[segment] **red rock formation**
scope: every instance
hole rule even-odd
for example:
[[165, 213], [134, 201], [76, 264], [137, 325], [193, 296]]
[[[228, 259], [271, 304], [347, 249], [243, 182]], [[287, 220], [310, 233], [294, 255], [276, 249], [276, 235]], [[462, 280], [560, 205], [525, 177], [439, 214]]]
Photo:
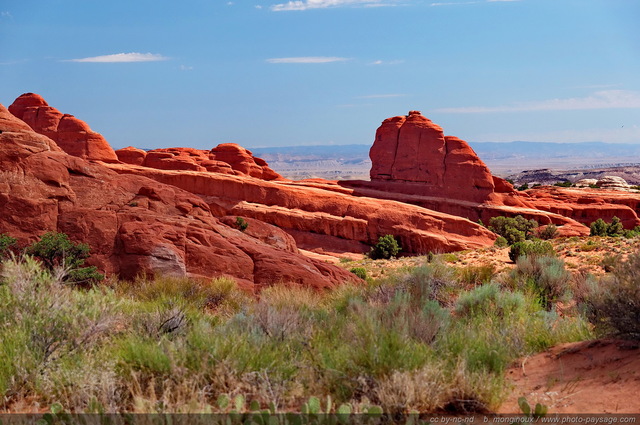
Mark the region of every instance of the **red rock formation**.
[[466, 142], [458, 138], [444, 135], [442, 128], [427, 119], [418, 111], [410, 111], [408, 116], [393, 117], [385, 120], [376, 132], [376, 139], [369, 153], [372, 161], [371, 181], [348, 181], [338, 182], [341, 187], [351, 189], [353, 195], [393, 200], [467, 218], [472, 221], [481, 220], [486, 223], [494, 216], [503, 215], [511, 216], [520, 215], [537, 220], [541, 224], [553, 223], [565, 227], [561, 230], [567, 234], [586, 234], [589, 230], [570, 218], [540, 210], [528, 201], [527, 195], [514, 191], [513, 186], [503, 179], [494, 176]]
[[147, 153], [146, 151], [130, 146], [115, 151], [119, 161], [129, 164], [137, 165], [141, 165], [144, 163]]
[[[372, 165], [370, 176], [372, 181], [384, 181], [420, 184], [407, 186], [407, 191], [412, 194], [433, 195], [446, 193], [454, 198], [481, 201], [485, 200], [488, 195], [496, 191], [496, 186], [489, 170], [465, 141], [451, 136], [445, 138], [443, 129], [417, 111], [410, 111], [408, 116], [399, 116], [386, 119], [378, 129], [374, 143], [370, 151]], [[513, 188], [501, 183], [499, 190], [505, 192], [512, 192]]]
[[89, 160], [97, 160], [107, 162], [116, 162], [118, 158], [113, 150], [107, 142], [100, 134], [93, 132], [87, 124], [71, 115], [63, 114], [55, 108], [49, 106], [41, 96], [31, 93], [25, 93], [17, 98], [9, 108], [10, 113], [28, 124], [35, 132], [45, 135], [51, 139], [68, 154]]
[[134, 165], [143, 165], [147, 167], [168, 170], [179, 170], [206, 171], [225, 174], [241, 175], [254, 177], [264, 180], [281, 180], [282, 176], [271, 169], [265, 161], [260, 158], [254, 157], [250, 151], [232, 143], [221, 144], [209, 151], [187, 148], [175, 148], [157, 149], [146, 152], [132, 147], [123, 148], [116, 152], [120, 161]]
[[72, 240], [86, 242], [92, 247], [91, 263], [103, 271], [130, 278], [141, 272], [212, 277], [226, 275], [235, 278], [243, 288], [250, 290], [281, 282], [320, 288], [332, 287], [355, 277], [343, 269], [299, 255], [290, 240], [279, 231], [256, 221], [250, 221], [251, 232], [242, 232], [224, 224], [213, 216], [207, 204], [200, 198], [176, 187], [135, 175], [120, 175], [99, 164], [66, 154], [49, 138], [35, 133], [0, 105], [0, 231], [18, 238], [24, 245], [48, 231], [66, 232]]
[[588, 226], [599, 217], [609, 223], [614, 216], [619, 218], [625, 228], [631, 229], [640, 224], [640, 193], [633, 193], [616, 190], [581, 188], [563, 188], [552, 186], [543, 186], [527, 190], [528, 201], [537, 209], [563, 215]]
[[120, 173], [141, 175], [172, 186], [178, 187], [198, 195], [208, 203], [212, 211], [220, 215], [251, 217], [277, 226], [293, 235], [300, 247], [306, 249], [321, 249], [328, 252], [335, 252], [341, 250], [356, 252], [366, 251], [368, 245], [375, 244], [380, 236], [391, 234], [399, 237], [405, 252], [414, 253], [441, 252], [467, 249], [490, 245], [496, 236], [483, 227], [466, 219], [395, 201], [360, 197], [354, 198], [351, 190], [340, 188], [336, 185], [313, 183], [314, 187], [307, 187], [304, 183], [280, 181], [269, 182], [240, 176], [188, 171], [170, 171], [110, 163], [108, 167]]

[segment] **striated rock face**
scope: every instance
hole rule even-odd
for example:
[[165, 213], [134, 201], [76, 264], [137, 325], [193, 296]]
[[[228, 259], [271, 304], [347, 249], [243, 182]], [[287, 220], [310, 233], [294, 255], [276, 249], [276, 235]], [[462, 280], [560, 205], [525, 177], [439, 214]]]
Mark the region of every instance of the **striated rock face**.
[[597, 180], [595, 179], [585, 178], [587, 179], [581, 179], [575, 182], [574, 185], [577, 187], [586, 187], [595, 186], [597, 182]]
[[[504, 180], [496, 182], [489, 170], [466, 142], [458, 138], [444, 135], [443, 129], [417, 111], [410, 111], [407, 116], [399, 116], [386, 119], [378, 129], [374, 143], [370, 151], [372, 166], [370, 174], [372, 182], [405, 183], [404, 192], [409, 194], [424, 195], [446, 195], [452, 198], [482, 202], [495, 192], [512, 193], [514, 189]], [[403, 186], [393, 185], [392, 191], [396, 191]], [[383, 185], [377, 184], [376, 187], [383, 188]]]
[[353, 192], [330, 183], [311, 182], [309, 187], [305, 182], [267, 181], [226, 174], [162, 170], [116, 164], [110, 164], [109, 168], [120, 173], [144, 176], [166, 184], [187, 190], [202, 197], [216, 215], [250, 217], [277, 226], [293, 236], [301, 248], [335, 253], [341, 251], [364, 252], [383, 235], [392, 234], [400, 239], [405, 252], [413, 253], [442, 252], [466, 249], [490, 245], [495, 240], [495, 235], [480, 225], [463, 218], [396, 201], [353, 196]]
[[125, 163], [166, 170], [180, 170], [203, 171], [244, 176], [249, 176], [269, 181], [283, 179], [280, 175], [271, 169], [265, 161], [260, 158], [254, 157], [250, 151], [236, 144], [226, 143], [217, 146], [209, 151], [187, 148], [177, 148], [157, 149], [146, 152], [142, 150], [131, 147], [124, 148], [116, 151], [119, 160]]
[[131, 278], [140, 272], [211, 277], [226, 275], [234, 278], [247, 290], [254, 291], [265, 285], [281, 283], [302, 285], [315, 288], [327, 288], [355, 279], [353, 275], [338, 267], [300, 255], [291, 239], [281, 231], [259, 221], [247, 219], [252, 229], [242, 232], [216, 218], [202, 199], [186, 191], [141, 176], [117, 174], [104, 166], [65, 153], [50, 139], [34, 132], [0, 105], [0, 232], [17, 237], [24, 245], [48, 231], [66, 232], [72, 240], [88, 243], [92, 249], [90, 263], [105, 272]]
[[93, 132], [87, 124], [71, 115], [62, 113], [49, 105], [41, 96], [33, 93], [25, 93], [17, 98], [9, 108], [10, 113], [26, 123], [36, 132], [50, 138], [68, 154], [89, 160], [97, 160], [107, 162], [117, 162], [118, 158], [113, 150], [100, 133]]
[[596, 186], [600, 188], [606, 189], [619, 190], [628, 190], [632, 187], [622, 178], [617, 176], [604, 176], [596, 182]]
[[624, 227], [629, 229], [640, 225], [640, 193], [631, 193], [627, 191], [584, 188], [563, 188], [551, 186], [542, 186], [527, 190], [529, 201], [535, 208], [564, 216], [588, 226], [599, 217], [609, 223], [614, 216], [620, 218]]

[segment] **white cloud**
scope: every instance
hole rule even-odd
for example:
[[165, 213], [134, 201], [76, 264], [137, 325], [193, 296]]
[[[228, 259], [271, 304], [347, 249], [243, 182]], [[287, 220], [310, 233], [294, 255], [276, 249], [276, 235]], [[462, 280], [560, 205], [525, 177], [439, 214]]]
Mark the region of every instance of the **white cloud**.
[[382, 6], [389, 6], [398, 1], [396, 0], [293, 0], [286, 3], [275, 4], [270, 7], [272, 11], [301, 11], [311, 9], [333, 8], [337, 7], [350, 6], [377, 7]]
[[180, 70], [185, 71], [190, 71], [194, 69], [192, 66], [190, 66], [180, 65]]
[[159, 54], [145, 53], [122, 53], [107, 55], [75, 59], [67, 60], [73, 62], [98, 63], [115, 63], [138, 62], [146, 62], [161, 61], [170, 59]]
[[337, 57], [289, 57], [287, 58], [273, 58], [265, 60], [269, 63], [279, 64], [283, 63], [292, 64], [317, 64], [324, 63], [341, 62], [349, 60], [349, 58]]
[[393, 60], [389, 61], [377, 60], [370, 63], [368, 64], [371, 65], [394, 65], [404, 63], [404, 60]]
[[260, 5], [256, 5], [255, 8], [258, 9], [262, 9], [262, 6]]
[[596, 92], [586, 97], [577, 98], [553, 99], [535, 102], [522, 102], [511, 105], [491, 107], [492, 106], [441, 108], [435, 111], [442, 113], [491, 113], [514, 112], [541, 111], [574, 110], [604, 109], [625, 108], [640, 108], [640, 92], [620, 90], [606, 90]]

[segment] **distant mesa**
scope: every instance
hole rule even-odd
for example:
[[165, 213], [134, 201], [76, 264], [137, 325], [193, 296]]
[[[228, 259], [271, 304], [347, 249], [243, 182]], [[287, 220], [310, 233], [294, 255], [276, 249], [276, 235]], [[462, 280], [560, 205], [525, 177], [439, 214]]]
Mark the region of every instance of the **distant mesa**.
[[91, 130], [88, 124], [72, 115], [64, 114], [55, 108], [48, 105], [46, 101], [39, 95], [32, 93], [25, 93], [18, 97], [8, 109], [15, 116], [26, 123], [36, 132], [50, 138], [68, 154], [88, 160], [97, 160], [107, 162], [117, 162], [118, 159], [114, 151], [102, 135]]

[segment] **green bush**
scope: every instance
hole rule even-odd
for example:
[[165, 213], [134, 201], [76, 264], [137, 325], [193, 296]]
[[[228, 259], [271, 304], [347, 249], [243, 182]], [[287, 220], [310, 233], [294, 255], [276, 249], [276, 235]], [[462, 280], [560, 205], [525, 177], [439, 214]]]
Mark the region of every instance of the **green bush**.
[[508, 244], [511, 245], [517, 242], [520, 242], [530, 238], [532, 233], [532, 230], [538, 226], [537, 222], [534, 220], [528, 220], [519, 215], [514, 218], [501, 216], [491, 218], [489, 222], [489, 229], [506, 239]]
[[613, 217], [611, 223], [607, 224], [604, 220], [600, 218], [593, 222], [590, 226], [590, 236], [620, 236], [624, 234], [624, 229], [620, 220], [618, 217]]
[[243, 232], [247, 229], [249, 224], [247, 222], [244, 218], [240, 217], [236, 217], [236, 226], [239, 230]]
[[558, 182], [554, 183], [554, 186], [561, 187], [571, 187], [572, 185], [572, 183], [568, 180], [566, 180], [562, 182]]
[[521, 256], [555, 256], [556, 254], [554, 249], [550, 242], [539, 240], [534, 240], [532, 241], [526, 241], [518, 242], [512, 245], [509, 254], [510, 259], [515, 262]]
[[507, 239], [502, 236], [498, 236], [498, 237], [494, 242], [494, 244], [496, 247], [503, 248], [507, 246], [508, 246], [508, 244]]
[[360, 278], [364, 280], [368, 279], [367, 278], [367, 270], [363, 267], [355, 267], [350, 269], [350, 272], [354, 274]]
[[543, 230], [538, 233], [538, 236], [540, 239], [547, 240], [555, 238], [557, 234], [557, 226], [553, 224], [549, 224], [545, 226]]
[[393, 235], [387, 235], [380, 237], [378, 243], [373, 247], [371, 249], [368, 255], [371, 259], [389, 259], [396, 256], [402, 249], [398, 242]]
[[591, 282], [587, 287], [586, 294], [583, 298], [589, 318], [598, 328], [606, 334], [640, 340], [640, 252], [636, 252], [628, 257], [627, 261], [619, 264], [613, 269], [611, 274], [603, 276], [598, 282]]
[[16, 239], [10, 236], [0, 232], [0, 260], [5, 259], [9, 257], [11, 252], [17, 241]]
[[625, 238], [630, 239], [640, 236], [640, 226], [636, 226], [634, 229], [625, 231], [623, 235]]
[[565, 269], [564, 261], [554, 257], [535, 255], [523, 256], [518, 258], [516, 267], [511, 273], [512, 277], [515, 281], [519, 289], [526, 290], [534, 294], [539, 300], [541, 305], [546, 309], [550, 309], [552, 305], [570, 294], [570, 284], [572, 277], [571, 273]]
[[456, 303], [456, 314], [467, 317], [486, 316], [495, 314], [499, 317], [505, 317], [519, 312], [524, 313], [525, 305], [525, 297], [520, 293], [512, 293], [501, 289], [499, 285], [493, 283], [480, 286], [469, 292], [461, 294]]
[[525, 183], [517, 188], [518, 191], [523, 191], [529, 189], [529, 187], [528, 183], [525, 182]]
[[62, 268], [66, 273], [64, 281], [71, 283], [94, 283], [103, 280], [104, 276], [98, 272], [96, 266], [86, 267], [82, 267], [85, 261], [89, 256], [90, 249], [87, 244], [71, 242], [65, 233], [48, 232], [42, 236], [40, 240], [26, 248], [25, 254], [32, 256], [40, 260], [47, 270], [52, 271], [57, 268]]
[[476, 266], [470, 265], [458, 269], [457, 274], [459, 278], [463, 283], [472, 284], [484, 284], [489, 283], [495, 274], [496, 271], [495, 268], [492, 264], [484, 264]]

